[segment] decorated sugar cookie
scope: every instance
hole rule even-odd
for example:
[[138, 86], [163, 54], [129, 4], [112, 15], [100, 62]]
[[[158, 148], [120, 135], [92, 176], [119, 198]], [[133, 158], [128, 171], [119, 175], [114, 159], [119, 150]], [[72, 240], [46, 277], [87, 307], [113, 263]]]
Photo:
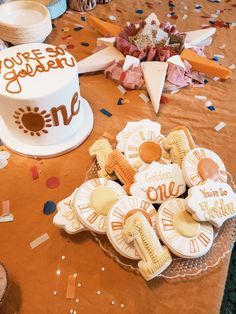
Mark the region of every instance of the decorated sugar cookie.
[[69, 234], [75, 234], [80, 232], [86, 230], [85, 226], [81, 223], [77, 216], [76, 212], [73, 205], [73, 201], [74, 197], [78, 190], [78, 188], [76, 188], [72, 194], [68, 197], [61, 201], [57, 204], [57, 213], [54, 217], [53, 219], [53, 223], [58, 227], [63, 229]]
[[163, 141], [164, 137], [157, 129], [147, 127], [147, 128], [137, 131], [132, 135], [128, 138], [124, 154], [128, 160], [135, 168], [139, 170], [143, 170], [149, 166], [153, 161], [156, 161], [163, 164], [167, 164], [171, 162], [170, 157], [163, 147]]
[[78, 216], [83, 225], [89, 229], [95, 232], [100, 233], [106, 233], [106, 226], [107, 216], [110, 210], [113, 206], [118, 200], [126, 195], [124, 189], [117, 183], [113, 181], [102, 178], [96, 178], [98, 179], [93, 179], [86, 182], [79, 187], [74, 197], [74, 206]]
[[139, 212], [143, 214], [148, 220], [151, 226], [155, 229], [156, 221], [156, 212], [155, 208], [151, 204], [140, 198], [134, 197], [124, 197], [117, 202], [110, 211], [107, 218], [107, 235], [110, 241], [116, 250], [122, 255], [128, 258], [136, 260], [141, 259], [139, 254], [132, 243], [129, 244], [124, 241], [123, 235], [124, 227], [126, 219], [134, 213]]
[[139, 253], [141, 260], [138, 264], [139, 269], [141, 274], [146, 280], [150, 280], [157, 276], [167, 268], [171, 264], [172, 260], [169, 250], [164, 246], [161, 245], [159, 240], [155, 232], [146, 217], [140, 212], [136, 212], [125, 220], [125, 225], [123, 233], [124, 238], [127, 243], [134, 243], [134, 246]]
[[195, 148], [190, 151], [184, 158], [182, 165], [182, 169], [184, 178], [186, 182], [189, 187], [197, 185], [203, 182], [208, 179], [211, 179], [215, 181], [223, 182], [227, 182], [227, 176], [226, 169], [223, 162], [217, 154], [210, 150], [203, 148]]
[[236, 214], [236, 193], [234, 193], [231, 187], [226, 183], [218, 182], [208, 179], [204, 184], [193, 187], [189, 189], [188, 194], [186, 201], [187, 208], [188, 210], [196, 220], [203, 221], [208, 221], [218, 228], [228, 219], [234, 217]]
[[179, 196], [183, 194], [186, 189], [186, 185], [180, 167], [176, 164], [172, 164], [164, 165], [154, 162], [145, 170], [137, 173], [134, 178], [134, 183], [131, 185], [130, 190], [131, 195], [143, 198], [147, 201], [153, 203], [162, 203], [162, 202]]
[[182, 162], [187, 153], [192, 149], [196, 147], [192, 137], [189, 130], [186, 126], [181, 126], [173, 129], [164, 140], [163, 143], [165, 149], [170, 152], [171, 162], [176, 163], [180, 166], [182, 165]]
[[159, 123], [152, 121], [148, 119], [144, 119], [136, 122], [128, 122], [123, 130], [121, 132], [120, 131], [116, 137], [117, 142], [117, 147], [116, 147], [120, 152], [124, 152], [128, 138], [135, 132], [139, 130], [142, 130], [147, 127], [151, 127], [156, 129], [156, 131], [160, 133], [161, 127], [161, 126]]
[[198, 222], [193, 219], [191, 215], [187, 212], [185, 203], [185, 199], [173, 199], [166, 202], [162, 204], [158, 210], [157, 217], [157, 228], [158, 234], [163, 242], [168, 246], [169, 250], [178, 256], [185, 258], [196, 258], [201, 256], [207, 253], [211, 247], [213, 242], [214, 236], [213, 228], [211, 224], [206, 222]]
[[136, 171], [132, 165], [130, 165], [128, 161], [122, 153], [116, 149], [115, 149], [109, 156], [105, 166], [105, 170], [110, 174], [115, 173], [118, 179], [121, 181], [126, 192], [129, 194], [130, 186], [134, 181], [134, 176], [136, 172]]
[[97, 172], [99, 177], [101, 177], [109, 179], [116, 179], [116, 176], [114, 175], [109, 175], [105, 169], [105, 166], [108, 159], [109, 154], [113, 151], [112, 147], [108, 140], [104, 138], [105, 139], [100, 139], [96, 140], [93, 144], [89, 149], [89, 152], [90, 156], [95, 157], [96, 157], [98, 163], [100, 167], [100, 170]]

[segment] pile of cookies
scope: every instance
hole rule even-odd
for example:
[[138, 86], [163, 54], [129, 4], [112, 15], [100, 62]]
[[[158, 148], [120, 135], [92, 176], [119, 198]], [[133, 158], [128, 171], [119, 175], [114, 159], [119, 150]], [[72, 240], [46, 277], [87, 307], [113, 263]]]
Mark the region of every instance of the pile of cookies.
[[89, 150], [90, 157], [95, 158], [100, 168], [95, 179], [88, 180], [79, 187], [67, 198], [57, 204], [57, 213], [53, 219], [54, 224], [71, 234], [87, 230], [102, 234], [106, 234], [114, 248], [124, 257], [135, 260], [139, 260], [138, 265], [140, 272], [145, 279], [149, 280], [157, 276], [171, 264], [173, 254], [183, 258], [197, 258], [207, 253], [211, 248], [217, 229], [228, 219], [236, 216], [236, 194], [227, 183], [227, 172], [223, 162], [217, 154], [207, 149], [197, 147], [187, 127], [183, 126], [173, 129], [166, 137], [161, 134], [161, 124], [146, 119], [136, 122], [128, 122], [126, 126], [117, 136], [117, 145], [115, 150], [106, 138], [96, 140]]

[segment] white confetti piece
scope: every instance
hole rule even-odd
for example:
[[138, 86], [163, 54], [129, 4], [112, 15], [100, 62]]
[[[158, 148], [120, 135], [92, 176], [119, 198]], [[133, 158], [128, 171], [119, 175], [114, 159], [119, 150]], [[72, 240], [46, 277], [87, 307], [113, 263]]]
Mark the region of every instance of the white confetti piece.
[[70, 309], [70, 314], [73, 314], [73, 309]]
[[123, 308], [124, 308], [124, 304], [120, 304], [120, 307]]
[[185, 5], [184, 8], [184, 10], [188, 10], [188, 6]]
[[117, 87], [119, 91], [123, 94], [127, 93], [125, 92], [127, 91], [123, 88], [124, 87], [120, 85]]
[[9, 152], [5, 151], [0, 151], [0, 157], [1, 161], [3, 159], [9, 159], [9, 158], [11, 155]]
[[205, 96], [199, 95], [195, 95], [194, 98], [198, 100], [207, 100], [207, 97]]
[[145, 94], [141, 93], [140, 95], [139, 93], [139, 97], [146, 103], [148, 103], [150, 100]]
[[116, 16], [110, 15], [112, 16], [107, 17], [110, 19], [108, 20], [115, 21], [117, 20]]
[[214, 54], [214, 58], [215, 57], [219, 58], [224, 59], [224, 55], [218, 54]]
[[220, 11], [219, 9], [214, 12], [219, 15], [221, 13], [221, 9]]
[[227, 125], [223, 122], [220, 122], [219, 124], [214, 127], [214, 129], [218, 132], [226, 126]]
[[0, 223], [3, 222], [10, 222], [14, 221], [14, 216], [11, 214], [10, 214], [6, 216], [0, 216]]
[[53, 295], [56, 295], [58, 293], [55, 291], [53, 291]]
[[62, 256], [61, 259], [64, 260], [65, 258], [65, 256]]
[[111, 303], [113, 306], [115, 303], [114, 299]]
[[81, 287], [81, 283], [78, 283], [78, 287]]
[[76, 299], [76, 303], [79, 303], [79, 299]]
[[203, 84], [193, 84], [193, 87], [196, 88], [204, 88], [206, 86]]
[[218, 16], [217, 14], [211, 14], [211, 17], [215, 19], [219, 17]]
[[4, 159], [0, 159], [0, 169], [2, 169], [6, 167], [8, 163], [8, 161]]
[[221, 78], [217, 77], [214, 77], [212, 79], [215, 81], [217, 81]]
[[207, 107], [212, 106], [212, 102], [209, 100], [207, 101], [203, 104]]
[[60, 47], [60, 48], [65, 50], [67, 47], [65, 44], [62, 44], [58, 46]]
[[235, 68], [235, 64], [231, 64], [229, 67], [229, 69], [234, 70]]
[[184, 14], [182, 18], [184, 20], [186, 20], [188, 17], [188, 15]]
[[96, 293], [98, 294], [96, 295], [100, 295], [101, 293], [101, 291], [99, 289]]
[[226, 46], [226, 44], [221, 44], [223, 45], [219, 46], [220, 49], [224, 49]]
[[175, 94], [179, 92], [181, 90], [177, 89], [172, 91], [171, 90], [170, 94]]
[[35, 241], [30, 242], [30, 245], [32, 249], [36, 248], [37, 247], [49, 239], [49, 235], [46, 233], [44, 233], [44, 234], [34, 240]]
[[60, 270], [57, 270], [56, 273], [58, 276], [62, 273], [61, 272]]
[[102, 266], [101, 271], [104, 271], [106, 269], [103, 267]]
[[73, 314], [77, 314], [77, 311], [75, 310], [74, 309]]

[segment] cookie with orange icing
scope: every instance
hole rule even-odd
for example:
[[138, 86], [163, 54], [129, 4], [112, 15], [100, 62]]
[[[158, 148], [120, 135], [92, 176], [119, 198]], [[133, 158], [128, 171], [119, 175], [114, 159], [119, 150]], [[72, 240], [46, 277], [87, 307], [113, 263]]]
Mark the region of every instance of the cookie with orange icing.
[[204, 182], [205, 180], [210, 179], [214, 181], [227, 182], [227, 174], [225, 166], [223, 162], [219, 156], [212, 151], [204, 148], [195, 148], [190, 151], [184, 158], [182, 165], [182, 169], [184, 178], [188, 186], [191, 187], [199, 184]]
[[171, 162], [170, 157], [168, 153], [164, 148], [163, 144], [164, 136], [160, 132], [160, 131], [156, 129], [151, 127], [146, 128], [135, 132], [128, 138], [124, 153], [130, 164], [134, 166], [138, 170], [143, 170], [147, 168], [151, 163], [155, 161], [163, 164], [167, 164]]

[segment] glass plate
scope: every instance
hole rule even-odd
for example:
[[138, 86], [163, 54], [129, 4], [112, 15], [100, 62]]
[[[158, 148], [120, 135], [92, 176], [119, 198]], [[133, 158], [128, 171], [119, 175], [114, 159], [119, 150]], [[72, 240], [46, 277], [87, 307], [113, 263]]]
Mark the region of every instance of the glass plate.
[[[199, 258], [189, 259], [177, 257], [174, 255], [172, 256], [173, 260], [172, 264], [162, 273], [158, 276], [167, 279], [180, 279], [193, 277], [199, 275], [208, 270], [215, 267], [231, 252], [234, 243], [236, 239], [236, 218], [232, 218], [234, 219], [227, 220], [219, 230], [215, 237], [212, 247], [208, 253], [203, 256]], [[95, 239], [103, 250], [109, 256], [121, 266], [127, 270], [134, 271], [135, 273], [139, 273], [137, 266], [137, 261], [133, 261], [125, 258], [119, 255], [115, 250], [105, 235], [103, 236], [92, 233]], [[86, 181], [97, 177], [97, 172], [100, 168], [96, 160], [95, 159], [91, 166], [86, 175]]]

